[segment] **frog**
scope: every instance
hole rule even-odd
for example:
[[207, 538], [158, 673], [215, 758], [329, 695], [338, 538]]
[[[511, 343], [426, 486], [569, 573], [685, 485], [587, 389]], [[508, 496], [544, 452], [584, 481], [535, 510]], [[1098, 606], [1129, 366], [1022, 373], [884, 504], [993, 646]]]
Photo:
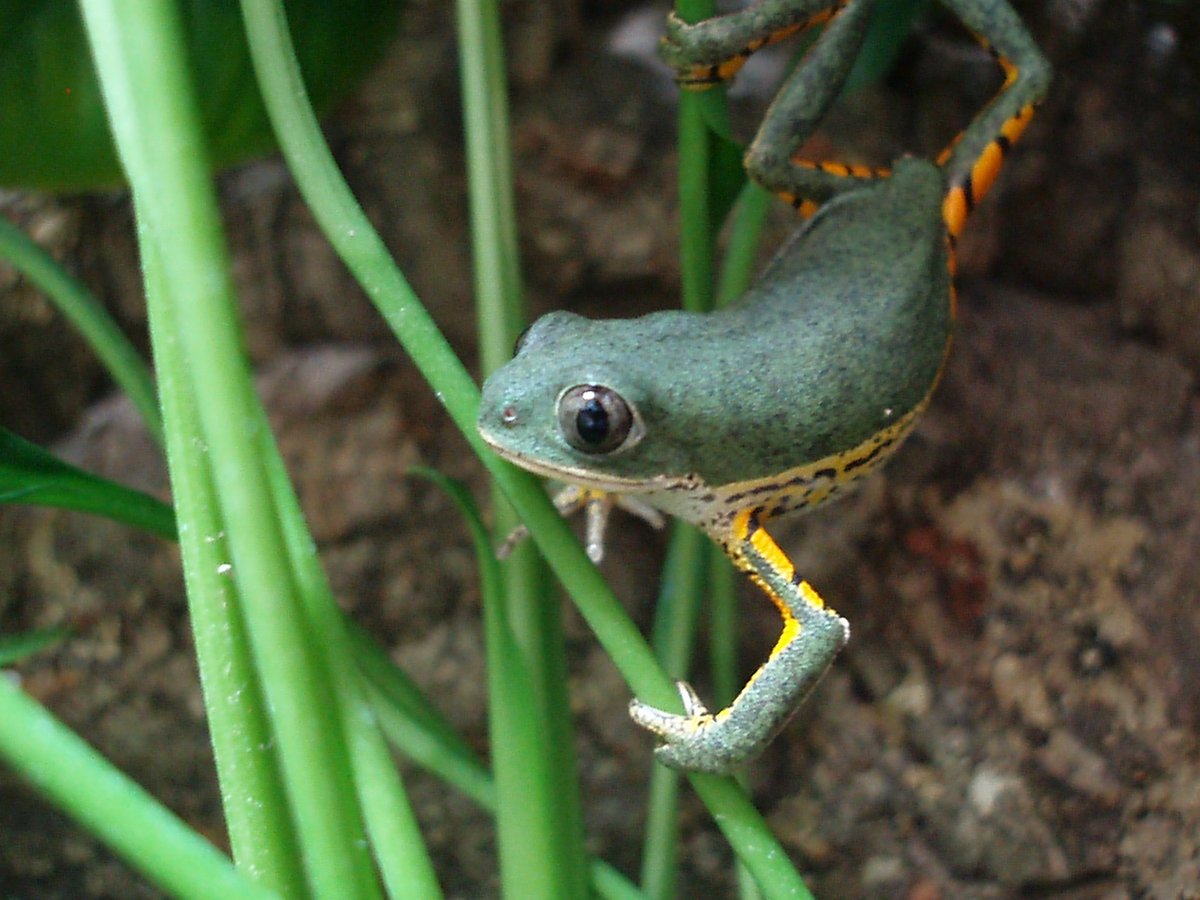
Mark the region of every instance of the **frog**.
[[483, 387], [477, 430], [490, 449], [519, 467], [569, 485], [556, 501], [563, 514], [586, 509], [588, 555], [602, 557], [604, 522], [615, 505], [652, 520], [664, 513], [702, 529], [774, 604], [782, 620], [780, 636], [765, 660], [728, 706], [712, 713], [687, 681], [677, 682], [684, 713], [661, 710], [635, 698], [629, 715], [657, 738], [656, 759], [678, 770], [727, 775], [760, 754], [792, 717], [849, 639], [850, 626], [800, 573], [766, 528], [767, 523], [843, 496], [895, 454], [926, 409], [946, 367], [956, 318], [955, 249], [966, 218], [982, 198], [1049, 87], [1050, 67], [1014, 10], [1004, 0], [940, 0], [995, 58], [1005, 78], [998, 92], [935, 160], [905, 155], [886, 168], [798, 158], [798, 152], [843, 88], [879, 0], [762, 0], [744, 9], [690, 24], [670, 14], [660, 51], [684, 90], [705, 90], [730, 79], [755, 50], [816, 26], [823, 28], [774, 98], [743, 158], [748, 176], [795, 208], [804, 219], [745, 293], [731, 305], [706, 313], [666, 309], [631, 319], [589, 319], [565, 310], [540, 317], [519, 339], [512, 359], [489, 376]]

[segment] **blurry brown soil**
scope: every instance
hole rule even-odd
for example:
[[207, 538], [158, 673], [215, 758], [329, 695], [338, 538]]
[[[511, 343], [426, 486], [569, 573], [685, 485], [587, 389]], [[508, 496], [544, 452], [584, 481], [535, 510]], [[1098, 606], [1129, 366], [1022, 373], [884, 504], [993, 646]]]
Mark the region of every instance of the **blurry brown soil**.
[[[852, 623], [853, 640], [811, 702], [754, 769], [753, 795], [820, 898], [1200, 898], [1200, 438], [1196, 376], [1200, 362], [1200, 88], [1195, 7], [1084, 1], [1023, 5], [1060, 74], [1053, 93], [964, 240], [960, 330], [948, 376], [917, 433], [890, 468], [852, 499], [778, 530], [785, 549]], [[483, 498], [483, 479], [444, 414], [316, 231], [277, 160], [223, 175], [221, 186], [254, 362], [338, 596], [481, 750], [486, 747], [480, 620], [472, 557], [460, 521], [437, 492], [403, 474], [418, 461], [470, 482]], [[616, 316], [675, 303], [672, 87], [662, 73], [627, 55], [651, 44], [661, 11], [620, 3], [527, 0], [509, 5], [519, 209], [531, 306]], [[18, 669], [25, 687], [199, 830], [222, 844], [222, 826], [174, 547], [100, 520], [50, 510], [0, 509], [0, 631], [70, 623], [72, 639]], [[349, 178], [424, 300], [468, 359], [472, 354], [469, 263], [453, 45], [446, 3], [414, 2], [396, 51], [331, 124], [330, 134]], [[70, 330], [24, 282], [0, 270], [0, 421], [92, 470], [167, 496], [158, 454]], [[856, 98], [821, 137], [832, 153], [869, 158], [937, 147], [994, 88], [989, 62], [952, 28], [924, 29], [889, 82]], [[569, 639], [590, 850], [636, 875], [649, 743], [626, 719], [627, 690], [580, 621], [569, 618]], [[157, 897], [157, 892], [0, 767], [0, 898]], [[142, 344], [144, 320], [127, 202], [119, 197], [0, 199], [1, 204], [98, 291]], [[449, 895], [493, 896], [498, 882], [488, 819], [433, 780], [414, 771], [406, 778]], [[685, 799], [681, 896], [731, 893], [731, 857], [702, 806]], [[648, 622], [662, 540], [625, 521], [614, 536], [605, 572], [641, 623]], [[745, 591], [743, 661], [748, 672], [773, 640], [777, 621], [758, 595]], [[790, 226], [781, 213], [771, 243]]]

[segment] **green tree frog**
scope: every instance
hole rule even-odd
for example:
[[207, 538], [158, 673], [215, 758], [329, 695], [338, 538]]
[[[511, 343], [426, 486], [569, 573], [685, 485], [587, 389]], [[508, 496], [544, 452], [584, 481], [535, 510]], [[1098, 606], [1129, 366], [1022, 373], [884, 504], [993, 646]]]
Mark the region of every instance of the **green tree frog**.
[[849, 638], [849, 626], [800, 575], [764, 528], [769, 519], [815, 506], [846, 491], [896, 451], [928, 403], [947, 359], [954, 317], [954, 245], [968, 213], [982, 197], [1049, 86], [1050, 69], [1009, 4], [1000, 0], [942, 0], [996, 57], [1006, 77], [1001, 90], [936, 161], [903, 157], [889, 170], [798, 160], [794, 156], [840, 92], [862, 42], [876, 0], [764, 0], [744, 10], [690, 25], [670, 16], [661, 52], [685, 88], [702, 89], [728, 78], [758, 48], [820, 23], [826, 27], [777, 95], [744, 159], [749, 175], [809, 216], [738, 303], [707, 315], [668, 310], [629, 320], [589, 320], [565, 311], [542, 316], [519, 341], [514, 358], [485, 381], [478, 428], [496, 453], [522, 467], [573, 486], [558, 501], [564, 513], [583, 506], [589, 513], [589, 551], [599, 557], [604, 519], [614, 501], [646, 516], [661, 511], [700, 526], [771, 599], [783, 617], [782, 633], [768, 658], [727, 708], [711, 714], [686, 682], [679, 685], [686, 714], [672, 714], [632, 700], [631, 717], [659, 737], [658, 760], [684, 770], [724, 773], [753, 757], [777, 734]]

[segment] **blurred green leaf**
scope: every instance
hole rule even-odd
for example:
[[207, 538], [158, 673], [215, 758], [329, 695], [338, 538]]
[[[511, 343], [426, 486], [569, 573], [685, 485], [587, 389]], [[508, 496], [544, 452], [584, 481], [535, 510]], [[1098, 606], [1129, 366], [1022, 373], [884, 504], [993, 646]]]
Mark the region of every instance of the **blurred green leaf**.
[[176, 536], [174, 516], [170, 506], [150, 496], [86, 472], [60, 460], [41, 448], [0, 427], [0, 503], [20, 503], [58, 507], [101, 515], [173, 540]]
[[69, 632], [64, 626], [56, 628], [45, 629], [13, 635], [0, 635], [0, 667], [9, 666], [50, 646], [63, 640]]
[[878, 5], [872, 15], [870, 26], [863, 44], [843, 91], [843, 95], [848, 95], [873, 83], [887, 74], [894, 64], [904, 42], [911, 32], [915, 22], [930, 6], [930, 0], [890, 0], [890, 2]]
[[[0, 3], [0, 185], [55, 190], [79, 190], [118, 185], [123, 179], [115, 154], [77, 4], [63, 0], [26, 0]], [[181, 7], [210, 159], [217, 169], [266, 152], [274, 146], [264, 107], [258, 94], [236, 0], [183, 0]], [[397, 28], [400, 0], [287, 0], [286, 9], [311, 99], [320, 113], [328, 110], [375, 63]]]

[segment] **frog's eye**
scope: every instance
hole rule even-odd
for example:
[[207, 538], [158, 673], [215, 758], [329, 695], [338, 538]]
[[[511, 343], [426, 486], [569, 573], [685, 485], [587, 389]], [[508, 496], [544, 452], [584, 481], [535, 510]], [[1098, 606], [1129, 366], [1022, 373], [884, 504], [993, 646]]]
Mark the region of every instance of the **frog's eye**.
[[641, 430], [631, 407], [615, 390], [599, 385], [577, 385], [564, 391], [558, 401], [557, 408], [559, 429], [566, 441], [577, 450], [593, 454], [606, 454], [622, 448], [627, 449], [637, 443], [641, 436]]

